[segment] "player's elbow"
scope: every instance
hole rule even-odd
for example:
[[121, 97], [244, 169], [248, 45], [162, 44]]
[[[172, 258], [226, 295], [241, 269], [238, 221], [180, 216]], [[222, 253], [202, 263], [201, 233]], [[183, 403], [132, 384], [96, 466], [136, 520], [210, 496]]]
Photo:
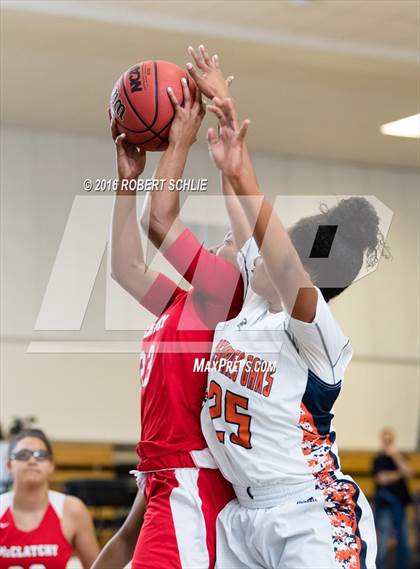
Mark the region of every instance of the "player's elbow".
[[111, 278], [115, 281], [121, 286], [125, 289], [127, 289], [132, 281], [141, 278], [141, 276], [145, 274], [146, 270], [146, 266], [137, 262], [115, 262], [111, 262]]
[[114, 270], [111, 269], [110, 275], [113, 280], [119, 284], [121, 284], [122, 278], [122, 276], [120, 272], [119, 271], [114, 269]]
[[149, 212], [141, 216], [140, 222], [143, 230], [151, 241], [158, 246], [163, 242], [171, 227], [174, 222], [176, 216], [171, 212], [161, 212], [157, 213]]
[[123, 280], [124, 280], [125, 271], [123, 266], [122, 263], [111, 260], [111, 269], [110, 274], [112, 279], [116, 282], [121, 285]]

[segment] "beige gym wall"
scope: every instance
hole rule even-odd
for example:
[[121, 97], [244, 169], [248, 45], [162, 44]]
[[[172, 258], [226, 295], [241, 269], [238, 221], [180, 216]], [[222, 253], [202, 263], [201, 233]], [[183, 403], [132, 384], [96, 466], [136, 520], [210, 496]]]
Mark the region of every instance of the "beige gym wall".
[[[123, 332], [104, 331], [105, 280], [106, 262], [102, 264], [82, 330], [74, 333], [34, 332], [34, 326], [72, 203], [76, 195], [84, 195], [80, 184], [84, 178], [114, 177], [114, 155], [111, 141], [102, 137], [87, 137], [42, 131], [7, 128], [3, 132], [2, 205], [2, 306], [2, 419], [7, 424], [13, 416], [33, 414], [54, 439], [135, 442], [138, 434], [138, 359], [136, 354], [36, 354], [27, 352], [30, 340], [102, 341], [125, 338]], [[393, 261], [382, 260], [376, 272], [362, 279], [333, 303], [333, 309], [354, 347], [354, 359], [348, 370], [344, 389], [337, 405], [335, 425], [340, 446], [349, 449], [375, 449], [378, 430], [385, 424], [396, 427], [402, 448], [414, 450], [418, 431], [419, 371], [418, 302], [419, 276], [417, 260], [419, 255], [418, 214], [418, 173], [413, 169], [357, 164], [254, 153], [254, 158], [262, 189], [272, 197], [278, 194], [301, 195], [352, 194], [375, 195], [395, 213], [387, 240], [393, 254]], [[192, 150], [186, 176], [209, 178], [210, 193], [217, 193], [218, 177], [210, 161], [205, 147], [198, 145]], [[207, 221], [218, 223], [215, 212], [206, 209]], [[151, 176], [155, 155], [148, 165], [145, 176]], [[142, 335], [130, 332], [127, 337], [133, 340]]]

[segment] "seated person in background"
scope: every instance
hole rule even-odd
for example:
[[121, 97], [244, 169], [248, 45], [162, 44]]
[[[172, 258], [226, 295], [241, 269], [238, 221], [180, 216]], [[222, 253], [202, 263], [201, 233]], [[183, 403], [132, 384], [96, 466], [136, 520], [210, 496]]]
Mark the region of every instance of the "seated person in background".
[[388, 543], [392, 531], [394, 531], [397, 540], [396, 565], [397, 569], [407, 569], [409, 565], [408, 531], [405, 508], [411, 501], [406, 479], [413, 475], [408, 462], [398, 450], [395, 445], [395, 432], [389, 428], [384, 428], [380, 434], [382, 450], [374, 459], [373, 472], [376, 484], [375, 499], [375, 517], [378, 536], [378, 544], [377, 565], [378, 569], [383, 569], [387, 568]]
[[48, 478], [54, 469], [51, 443], [40, 429], [25, 429], [13, 438], [10, 443], [8, 467], [13, 479], [13, 490], [0, 496], [0, 569], [65, 569], [70, 556], [74, 553], [80, 560], [84, 569], [88, 569], [92, 564], [99, 551], [99, 546], [95, 536], [93, 524], [87, 508], [78, 498], [49, 490]]

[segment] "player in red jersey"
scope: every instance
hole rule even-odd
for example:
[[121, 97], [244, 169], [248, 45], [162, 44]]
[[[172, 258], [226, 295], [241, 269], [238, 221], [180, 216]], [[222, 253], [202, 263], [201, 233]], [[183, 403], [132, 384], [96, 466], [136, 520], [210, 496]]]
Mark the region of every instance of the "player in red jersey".
[[[144, 259], [136, 213], [136, 195], [124, 188], [123, 180], [137, 179], [145, 167], [145, 153], [124, 141], [125, 136], [118, 133], [116, 125], [112, 122], [112, 134], [116, 143], [118, 176], [120, 181], [113, 213], [111, 261], [113, 278], [157, 318], [144, 336], [142, 347], [144, 355], [141, 366], [141, 438], [137, 448], [140, 460], [138, 467], [147, 505], [142, 528], [132, 562], [133, 569], [213, 568], [215, 560], [215, 521], [219, 512], [232, 497], [232, 490], [218, 471], [201, 433], [200, 415], [207, 379], [207, 371], [194, 371], [194, 361], [203, 358], [208, 361], [215, 325], [238, 313], [241, 307], [245, 288], [239, 270], [234, 263], [237, 251], [229, 235], [215, 255], [206, 250], [182, 223], [174, 210], [174, 199], [169, 200], [168, 181], [163, 185], [163, 192], [151, 192], [151, 206], [142, 217], [148, 229], [149, 236], [183, 277], [193, 285], [187, 292], [165, 276], [149, 268]], [[161, 158], [154, 178], [167, 181], [181, 179], [190, 147], [194, 142], [204, 114], [200, 93], [194, 102], [190, 100], [189, 91], [185, 82], [183, 86], [184, 102], [182, 107], [170, 92], [168, 93], [175, 107], [175, 116], [171, 129], [169, 146]], [[226, 94], [226, 86], [220, 69], [214, 64], [212, 71], [215, 86]], [[95, 568], [106, 567], [113, 550], [107, 548], [107, 561], [103, 555], [95, 564]]]
[[73, 552], [80, 560], [84, 569], [89, 568], [99, 551], [99, 546], [96, 539], [91, 518], [84, 504], [77, 498], [48, 490], [48, 477], [54, 470], [51, 445], [43, 432], [37, 429], [29, 429], [21, 432], [11, 441], [9, 453], [9, 466], [13, 479], [13, 491], [0, 495], [0, 569], [65, 569], [68, 561]]

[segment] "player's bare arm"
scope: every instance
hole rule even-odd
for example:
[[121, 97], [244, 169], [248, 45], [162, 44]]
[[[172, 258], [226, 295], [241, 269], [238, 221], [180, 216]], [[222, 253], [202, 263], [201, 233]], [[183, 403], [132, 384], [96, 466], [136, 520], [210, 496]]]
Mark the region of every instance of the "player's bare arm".
[[[197, 52], [190, 45], [188, 52], [195, 64], [195, 68], [191, 62], [187, 63], [187, 70], [205, 96], [211, 100], [215, 97], [222, 98], [231, 97], [230, 86], [234, 78], [231, 74], [225, 79], [224, 74], [220, 66], [220, 60], [217, 54], [209, 56], [204, 45], [200, 45]], [[243, 245], [252, 235], [252, 231], [245, 214], [233, 189], [227, 177], [221, 171], [221, 185], [224, 196], [232, 230], [233, 236], [237, 249], [241, 249]], [[248, 150], [245, 144], [245, 159], [250, 160]]]
[[212, 105], [207, 108], [217, 116], [221, 129], [218, 135], [213, 128], [208, 130], [209, 150], [216, 165], [228, 178], [236, 194], [242, 198], [241, 202], [250, 224], [254, 228], [253, 233], [259, 247], [269, 275], [273, 282], [287, 311], [295, 318], [310, 323], [316, 314], [317, 292], [304, 268], [285, 228], [268, 201], [264, 199], [255, 177], [249, 169], [253, 166], [244, 159], [244, 141], [250, 123], [247, 119], [239, 126], [233, 100], [215, 98]]
[[[152, 242], [165, 253], [177, 242], [178, 252], [167, 257], [176, 269], [190, 282], [194, 279], [194, 289], [200, 296], [200, 302], [206, 306], [201, 308], [206, 313], [201, 315], [209, 323], [205, 298], [216, 300], [227, 311], [222, 313], [225, 317], [240, 280], [239, 272], [224, 260], [210, 254], [190, 233], [183, 245], [179, 245], [179, 239], [187, 229], [179, 215], [179, 201], [178, 192], [170, 191], [167, 182], [162, 184], [163, 189], [148, 196], [148, 201], [142, 216], [142, 225]], [[160, 160], [155, 177], [161, 180], [179, 179], [182, 175], [190, 148], [195, 141], [205, 112], [198, 88], [193, 102], [186, 80], [182, 80], [184, 102], [182, 107], [172, 90], [168, 92], [175, 111], [175, 116], [169, 135], [169, 146]], [[191, 264], [199, 249], [201, 250], [200, 265], [201, 269], [190, 272], [186, 270]], [[210, 283], [204, 266], [213, 274], [213, 279]]]
[[[147, 198], [146, 205], [142, 217], [142, 225], [155, 245], [159, 247], [164, 243], [163, 248], [167, 249], [185, 228], [179, 216], [179, 197], [178, 192], [169, 192], [164, 184], [162, 192], [155, 192]], [[181, 176], [185, 165], [189, 148], [188, 143], [188, 133], [185, 129], [188, 112], [193, 120], [194, 110], [190, 100], [190, 93], [184, 80], [182, 84], [184, 96], [184, 107], [180, 106], [173, 92], [167, 92], [175, 110], [175, 119], [170, 134], [170, 145], [162, 158], [155, 175], [156, 179], [176, 179]], [[188, 49], [201, 74], [190, 63], [187, 67], [191, 76], [197, 79], [199, 87], [201, 86], [208, 97], [217, 96], [221, 97], [229, 95], [229, 85], [233, 79], [232, 75], [225, 79], [219, 65], [219, 61], [216, 55], [209, 59], [204, 47], [200, 45], [200, 56], [196, 54], [193, 48]], [[226, 204], [236, 245], [238, 250], [252, 234], [247, 219], [227, 178], [221, 174], [223, 192], [226, 197]], [[183, 121], [177, 119], [177, 115], [183, 112]], [[191, 144], [196, 140], [190, 138]]]
[[135, 547], [143, 522], [146, 506], [143, 492], [139, 490], [132, 507], [123, 525], [105, 546], [93, 564], [92, 569], [112, 569], [125, 567], [132, 559]]
[[169, 135], [169, 146], [160, 159], [154, 178], [167, 181], [162, 184], [162, 190], [158, 192], [152, 192], [147, 196], [141, 220], [142, 226], [155, 246], [166, 250], [181, 234], [185, 230], [185, 226], [179, 217], [179, 199], [178, 192], [169, 191], [169, 180], [182, 178], [189, 151], [192, 145], [196, 141], [198, 131], [205, 113], [200, 91], [196, 90], [195, 100], [191, 100], [191, 96], [186, 79], [181, 80], [184, 102], [181, 106], [172, 89], [168, 89], [168, 95], [173, 105], [175, 114]]
[[116, 157], [119, 185], [115, 199], [112, 218], [111, 259], [111, 275], [121, 286], [135, 298], [140, 301], [157, 277], [158, 273], [152, 270], [145, 264], [137, 217], [136, 200], [136, 192], [124, 188], [123, 181], [137, 179], [144, 169], [146, 160], [145, 153], [125, 140], [125, 133], [118, 133], [115, 117], [111, 123], [111, 130], [116, 149]]

